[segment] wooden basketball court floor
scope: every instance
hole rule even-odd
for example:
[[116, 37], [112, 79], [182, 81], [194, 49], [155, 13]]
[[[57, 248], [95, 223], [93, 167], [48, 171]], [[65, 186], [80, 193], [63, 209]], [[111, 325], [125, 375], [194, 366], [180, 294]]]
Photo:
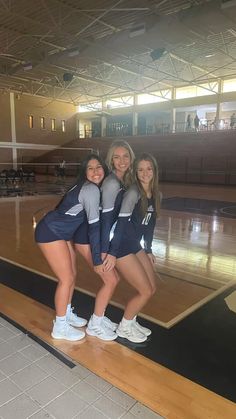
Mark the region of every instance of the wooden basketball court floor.
[[[54, 313], [52, 309], [5, 285], [0, 284], [0, 312], [75, 361], [77, 361], [166, 418], [190, 419], [194, 418], [231, 419], [236, 418], [236, 404], [185, 378], [116, 342], [107, 343], [88, 337], [79, 343], [56, 342], [51, 339], [50, 330]], [[143, 311], [143, 317], [168, 329], [183, 319], [191, 312], [221, 292], [234, 283], [236, 271], [235, 242], [236, 219], [192, 212], [162, 210], [161, 216], [157, 223], [153, 248], [157, 258], [157, 269], [162, 279], [158, 283], [158, 292]], [[0, 258], [55, 280], [53, 275], [33, 239], [34, 231], [33, 219], [36, 221], [58, 201], [59, 195], [37, 195], [30, 197], [16, 197], [0, 199]], [[232, 203], [236, 202], [235, 188], [214, 187], [187, 185], [163, 184], [161, 188], [165, 198], [176, 196], [190, 198], [226, 201]], [[78, 254], [78, 289], [90, 295], [94, 295], [99, 286], [99, 278], [95, 276]], [[122, 308], [132, 291], [123, 280], [121, 281], [111, 303]]]

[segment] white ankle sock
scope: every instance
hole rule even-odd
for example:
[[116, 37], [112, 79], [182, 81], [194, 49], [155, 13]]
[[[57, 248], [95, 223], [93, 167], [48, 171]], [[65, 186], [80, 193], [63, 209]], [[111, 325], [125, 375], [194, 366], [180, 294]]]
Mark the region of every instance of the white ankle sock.
[[100, 325], [102, 321], [103, 317], [104, 316], [98, 316], [93, 313], [92, 318], [92, 323], [95, 325]]
[[133, 319], [129, 320], [128, 320], [123, 317], [121, 321], [122, 326], [126, 327], [130, 327], [133, 321]]
[[69, 316], [71, 312], [71, 304], [69, 304], [67, 305], [66, 316]]
[[56, 325], [60, 327], [63, 327], [66, 322], [66, 315], [64, 316], [56, 316]]

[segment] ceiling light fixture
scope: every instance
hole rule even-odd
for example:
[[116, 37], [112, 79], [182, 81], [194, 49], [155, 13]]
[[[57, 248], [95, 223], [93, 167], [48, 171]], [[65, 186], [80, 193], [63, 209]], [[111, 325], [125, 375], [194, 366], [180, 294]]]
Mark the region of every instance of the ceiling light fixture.
[[138, 25], [134, 27], [130, 30], [129, 37], [131, 38], [142, 35], [146, 32], [145, 24], [141, 24], [139, 25]]
[[163, 55], [164, 54], [167, 52], [165, 48], [156, 48], [158, 49], [153, 49], [155, 50], [151, 51], [150, 55], [153, 61], [160, 59]]
[[26, 71], [32, 70], [33, 66], [32, 63], [28, 62], [28, 63], [23, 64], [23, 70]]
[[72, 48], [68, 50], [67, 49], [67, 53], [69, 57], [74, 57], [79, 55], [80, 53], [80, 52], [78, 48]]

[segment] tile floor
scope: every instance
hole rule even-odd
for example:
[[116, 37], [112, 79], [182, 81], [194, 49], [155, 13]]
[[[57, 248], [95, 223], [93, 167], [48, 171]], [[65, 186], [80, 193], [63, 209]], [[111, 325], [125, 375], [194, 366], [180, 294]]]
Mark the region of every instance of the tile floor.
[[108, 419], [164, 419], [159, 415], [155, 413], [85, 368], [78, 364], [74, 368], [69, 367], [32, 339], [4, 319], [0, 317], [0, 419], [24, 419], [28, 418], [37, 419]]

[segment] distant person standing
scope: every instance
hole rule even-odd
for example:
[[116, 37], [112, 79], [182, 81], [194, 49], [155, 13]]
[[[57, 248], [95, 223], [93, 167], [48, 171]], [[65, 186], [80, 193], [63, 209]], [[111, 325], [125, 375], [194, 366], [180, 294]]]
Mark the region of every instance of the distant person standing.
[[187, 124], [186, 127], [187, 131], [190, 131], [192, 127], [192, 118], [190, 114], [188, 114], [187, 118], [187, 122], [186, 120]]
[[236, 121], [236, 114], [234, 113], [233, 113], [230, 118], [230, 125], [231, 129], [233, 129], [235, 125]]
[[65, 176], [65, 167], [66, 163], [64, 159], [59, 163], [59, 176], [62, 178], [66, 177]]
[[197, 114], [196, 115], [194, 119], [194, 126], [196, 131], [199, 131], [199, 128], [200, 120]]
[[211, 124], [212, 128], [214, 129], [218, 129], [218, 121], [216, 115], [212, 123]]

